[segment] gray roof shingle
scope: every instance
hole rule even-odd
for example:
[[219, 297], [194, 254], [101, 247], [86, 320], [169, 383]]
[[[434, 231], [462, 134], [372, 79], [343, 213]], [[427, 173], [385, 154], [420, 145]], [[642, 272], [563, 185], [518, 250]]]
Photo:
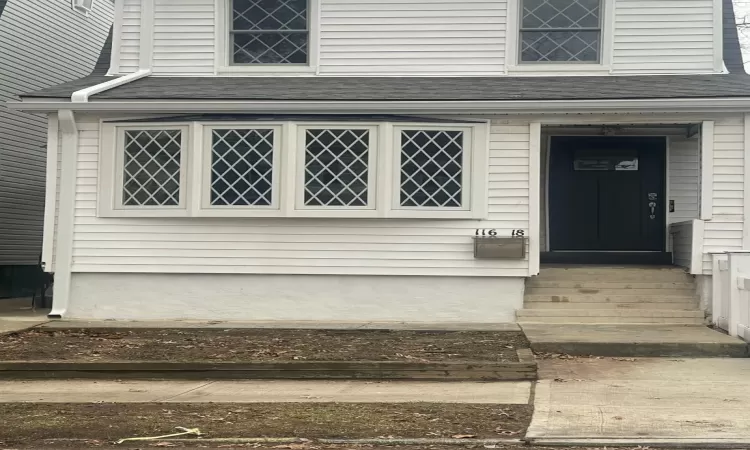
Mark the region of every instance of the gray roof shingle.
[[[275, 77], [147, 77], [93, 96], [92, 100], [234, 100], [261, 101], [446, 101], [479, 100], [577, 100], [750, 97], [750, 77], [744, 71], [732, 0], [724, 0], [724, 56], [729, 75], [682, 75], [559, 77]], [[91, 76], [21, 96], [28, 98], [69, 98], [75, 91], [113, 79], [105, 76], [109, 65], [111, 35]]]
[[[750, 97], [750, 75], [724, 75], [557, 77], [480, 77], [448, 78], [414, 77], [403, 78], [389, 77], [328, 77], [306, 78], [284, 77], [253, 78], [237, 77], [147, 77], [93, 96], [91, 100], [240, 100], [259, 101], [288, 100], [311, 101], [422, 101], [499, 100], [576, 100], [742, 97]], [[108, 78], [94, 76], [26, 95], [33, 98], [66, 97], [76, 90]]]

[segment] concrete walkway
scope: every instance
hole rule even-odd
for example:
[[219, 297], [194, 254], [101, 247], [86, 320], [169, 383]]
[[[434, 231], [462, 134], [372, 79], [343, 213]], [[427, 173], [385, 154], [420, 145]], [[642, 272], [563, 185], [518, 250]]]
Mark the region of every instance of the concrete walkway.
[[527, 437], [540, 443], [601, 442], [625, 439], [657, 440], [691, 442], [750, 442], [750, 415], [747, 408], [750, 403], [750, 359], [709, 359], [618, 358], [614, 359], [587, 359], [540, 361], [540, 377], [535, 394], [535, 412]]
[[48, 321], [47, 316], [48, 309], [31, 309], [31, 298], [12, 298], [10, 299], [0, 299], [0, 335], [23, 330], [42, 324]]
[[0, 381], [0, 403], [17, 402], [84, 403], [97, 402], [116, 402], [120, 403], [151, 402], [281, 403], [296, 402], [390, 403], [425, 402], [446, 403], [528, 404], [531, 387], [531, 382], [505, 382], [487, 383], [449, 382], [378, 382], [356, 381], [201, 381], [125, 381], [47, 380], [41, 381]]

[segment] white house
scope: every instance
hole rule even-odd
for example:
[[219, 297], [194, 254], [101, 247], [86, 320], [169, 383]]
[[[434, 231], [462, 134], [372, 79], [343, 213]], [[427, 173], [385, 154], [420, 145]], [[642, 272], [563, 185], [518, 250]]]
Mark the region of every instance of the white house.
[[[27, 94], [12, 108], [49, 114], [48, 183], [43, 260], [56, 277], [54, 318], [477, 322], [513, 322], [530, 292], [542, 293], [564, 306], [543, 309], [566, 315], [564, 283], [539, 284], [545, 263], [584, 265], [609, 267], [605, 287], [666, 299], [686, 294], [673, 309], [644, 305], [641, 316], [673, 323], [703, 323], [703, 310], [683, 307], [698, 291], [707, 305], [714, 252], [750, 248], [750, 77], [743, 72], [731, 2], [719, 0], [217, 0], [117, 0], [110, 72]], [[654, 270], [628, 268], [628, 264], [656, 265]], [[551, 270], [548, 276], [558, 281], [567, 273]], [[574, 277], [567, 289], [581, 288]]]
[[19, 101], [18, 95], [30, 91], [49, 87], [80, 78], [93, 70], [111, 30], [114, 8], [111, 0], [101, 0], [92, 5], [77, 4], [76, 0], [0, 0], [0, 298], [17, 294], [34, 284], [33, 279], [38, 277], [42, 242], [45, 201], [45, 170], [47, 127], [47, 116], [8, 109], [5, 102]]

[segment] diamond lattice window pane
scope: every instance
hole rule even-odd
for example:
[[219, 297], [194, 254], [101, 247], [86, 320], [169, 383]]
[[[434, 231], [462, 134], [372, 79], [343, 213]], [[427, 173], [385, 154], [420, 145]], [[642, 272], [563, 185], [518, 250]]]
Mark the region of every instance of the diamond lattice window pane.
[[522, 61], [545, 62], [597, 62], [599, 57], [600, 39], [600, 31], [542, 31], [538, 32], [524, 31], [521, 35], [521, 52]]
[[335, 206], [364, 207], [368, 205], [369, 143], [369, 130], [359, 129], [308, 129], [306, 133], [305, 156], [304, 202], [305, 206]]
[[238, 64], [307, 64], [309, 35], [308, 24], [308, 0], [232, 0], [232, 62]]
[[181, 141], [182, 130], [126, 130], [125, 134], [123, 176], [123, 206], [178, 206], [180, 201]]
[[275, 134], [273, 129], [214, 129], [212, 135], [211, 184], [211, 205], [220, 206], [268, 206], [272, 205], [273, 189], [273, 155]]
[[601, 42], [601, 0], [523, 0], [523, 13], [521, 31], [521, 62], [598, 62]]
[[600, 28], [601, 0], [523, 0], [523, 8], [522, 29], [571, 29]]
[[237, 34], [233, 36], [234, 41], [233, 62], [239, 64], [307, 64], [308, 47], [308, 32], [285, 32], [283, 33], [243, 34]]
[[464, 133], [460, 131], [416, 130], [410, 130], [401, 132], [401, 165], [400, 188], [400, 205], [406, 207], [445, 207], [449, 208], [462, 207], [462, 194]]
[[274, 31], [285, 30], [303, 30], [307, 29], [308, 0], [233, 0], [233, 30], [270, 30]]

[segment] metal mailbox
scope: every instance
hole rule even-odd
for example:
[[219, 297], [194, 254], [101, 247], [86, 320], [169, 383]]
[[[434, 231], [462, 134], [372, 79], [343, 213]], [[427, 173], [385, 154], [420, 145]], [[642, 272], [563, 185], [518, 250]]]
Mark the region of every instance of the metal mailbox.
[[526, 254], [526, 248], [527, 238], [523, 237], [489, 237], [479, 236], [474, 238], [474, 257], [478, 259], [523, 259]]

